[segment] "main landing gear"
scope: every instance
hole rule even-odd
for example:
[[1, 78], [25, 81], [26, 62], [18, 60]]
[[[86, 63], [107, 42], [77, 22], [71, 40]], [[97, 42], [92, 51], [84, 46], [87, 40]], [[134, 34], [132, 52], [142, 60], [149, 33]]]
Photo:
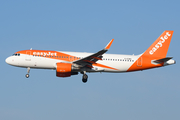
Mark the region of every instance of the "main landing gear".
[[27, 78], [29, 78], [30, 67], [28, 67], [27, 70], [27, 74], [24, 76]]
[[81, 74], [83, 74], [82, 78], [82, 82], [86, 83], [88, 78], [88, 77], [85, 71]]

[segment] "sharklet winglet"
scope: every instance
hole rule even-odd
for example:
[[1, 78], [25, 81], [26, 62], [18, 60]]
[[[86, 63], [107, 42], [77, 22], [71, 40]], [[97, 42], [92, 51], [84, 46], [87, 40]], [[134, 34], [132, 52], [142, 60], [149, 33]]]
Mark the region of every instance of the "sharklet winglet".
[[111, 46], [112, 42], [115, 40], [113, 38], [107, 45], [105, 48], [107, 51]]

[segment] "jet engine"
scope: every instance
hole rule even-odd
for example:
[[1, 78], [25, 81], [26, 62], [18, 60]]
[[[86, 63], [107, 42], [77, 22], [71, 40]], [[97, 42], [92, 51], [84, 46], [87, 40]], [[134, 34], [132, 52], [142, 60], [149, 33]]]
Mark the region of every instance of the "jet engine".
[[73, 67], [71, 63], [56, 63], [56, 76], [59, 77], [70, 77], [72, 75], [76, 75], [79, 73], [77, 72], [72, 72], [73, 68]]

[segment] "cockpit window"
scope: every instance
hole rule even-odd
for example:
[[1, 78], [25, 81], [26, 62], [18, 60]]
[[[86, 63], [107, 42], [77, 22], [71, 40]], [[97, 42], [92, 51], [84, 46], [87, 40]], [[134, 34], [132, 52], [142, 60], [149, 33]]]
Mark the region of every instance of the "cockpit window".
[[19, 52], [18, 54], [16, 53], [17, 54], [13, 54], [13, 56], [20, 56]]

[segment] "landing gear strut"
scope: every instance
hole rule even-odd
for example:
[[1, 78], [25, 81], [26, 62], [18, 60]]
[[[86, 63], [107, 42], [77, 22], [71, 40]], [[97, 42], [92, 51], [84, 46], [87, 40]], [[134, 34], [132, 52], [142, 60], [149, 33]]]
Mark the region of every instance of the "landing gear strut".
[[24, 76], [27, 78], [29, 78], [30, 67], [28, 67], [27, 70], [27, 74]]
[[85, 73], [87, 72], [83, 72], [82, 81], [82, 82], [86, 83], [88, 78], [87, 74]]

